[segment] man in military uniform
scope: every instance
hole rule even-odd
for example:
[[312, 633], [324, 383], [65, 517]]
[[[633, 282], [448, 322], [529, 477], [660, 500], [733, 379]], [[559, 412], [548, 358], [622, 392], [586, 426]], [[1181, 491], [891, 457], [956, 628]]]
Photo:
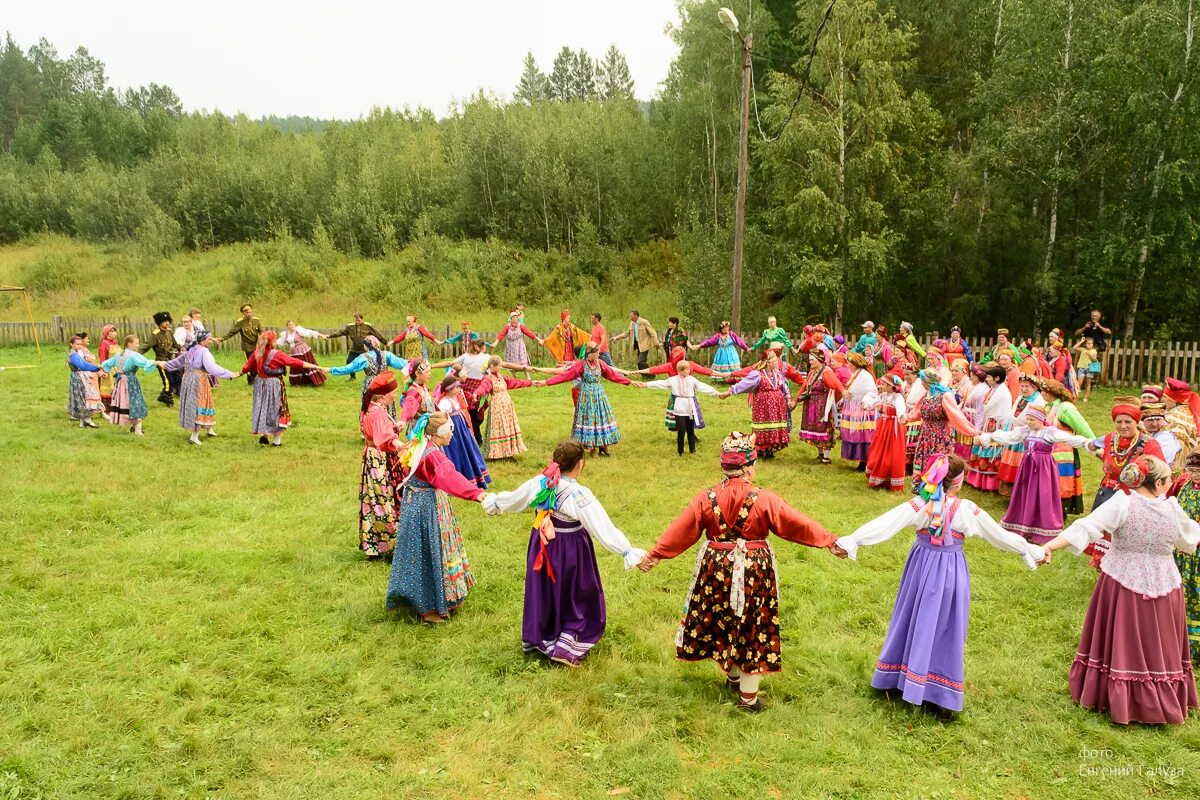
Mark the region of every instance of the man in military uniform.
[[[172, 315], [168, 312], [161, 311], [152, 316], [157, 328], [142, 349], [143, 354], [152, 349], [155, 355], [155, 360], [163, 362], [172, 360], [181, 351], [174, 336]], [[179, 394], [182, 375], [181, 371], [165, 371], [161, 366], [157, 368], [162, 384], [162, 390], [157, 400], [169, 407], [173, 406], [174, 398]]]
[[[348, 364], [355, 360], [358, 356], [366, 352], [366, 345], [364, 339], [368, 336], [373, 336], [382, 341], [387, 340], [374, 327], [371, 323], [364, 322], [364, 316], [358, 312], [354, 317], [354, 322], [346, 325], [343, 329], [329, 335], [329, 338], [346, 337], [348, 341], [348, 351], [346, 362]], [[356, 376], [351, 374], [349, 380], [354, 381]]]
[[[262, 334], [262, 325], [259, 319], [253, 315], [253, 307], [248, 303], [241, 306], [242, 317], [236, 321], [227, 333], [221, 339], [217, 339], [218, 343], [235, 335], [239, 335], [239, 343], [245, 359], [249, 359], [250, 354], [255, 351], [258, 337]], [[252, 385], [255, 375], [254, 370], [247, 373], [247, 383]]]

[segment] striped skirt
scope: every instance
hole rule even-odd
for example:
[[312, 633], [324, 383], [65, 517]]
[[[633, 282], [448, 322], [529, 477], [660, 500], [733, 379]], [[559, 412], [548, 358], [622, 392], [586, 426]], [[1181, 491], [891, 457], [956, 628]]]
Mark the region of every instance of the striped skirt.
[[196, 431], [213, 427], [215, 423], [215, 410], [211, 382], [207, 373], [201, 370], [187, 370], [182, 378], [180, 396], [179, 426], [185, 430]]
[[842, 457], [847, 461], [866, 462], [871, 443], [875, 435], [877, 413], [872, 409], [864, 408], [860, 402], [848, 396], [843, 406], [841, 425]]

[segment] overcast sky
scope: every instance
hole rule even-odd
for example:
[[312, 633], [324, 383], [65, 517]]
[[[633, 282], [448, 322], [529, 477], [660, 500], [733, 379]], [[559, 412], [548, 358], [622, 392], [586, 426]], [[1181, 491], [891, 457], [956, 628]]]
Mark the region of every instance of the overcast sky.
[[325, 118], [356, 118], [376, 106], [425, 106], [442, 115], [453, 100], [467, 97], [480, 88], [510, 97], [528, 49], [547, 73], [555, 54], [564, 45], [600, 56], [613, 43], [627, 56], [640, 100], [654, 96], [677, 51], [664, 27], [678, 21], [674, 0], [430, 0], [426, 2], [350, 0], [316, 3], [249, 0], [207, 0], [198, 4], [143, 0], [19, 2], [6, 3], [0, 22], [24, 50], [44, 36], [65, 56], [82, 45], [105, 64], [110, 82], [120, 89], [155, 82], [171, 85], [188, 110], [213, 109], [253, 116], [294, 114]]

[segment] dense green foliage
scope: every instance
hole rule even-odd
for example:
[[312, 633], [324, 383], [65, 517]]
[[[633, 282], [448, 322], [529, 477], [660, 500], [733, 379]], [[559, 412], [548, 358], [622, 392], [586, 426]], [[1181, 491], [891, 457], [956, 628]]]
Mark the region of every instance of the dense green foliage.
[[[84, 432], [64, 417], [66, 373], [59, 353], [35, 369], [0, 371], [0, 415], [23, 422], [4, 428], [7, 509], [0, 530], [0, 797], [26, 800], [69, 798], [629, 798], [656, 800], [943, 798], [1185, 798], [1200, 794], [1200, 719], [1165, 729], [1117, 726], [1072, 704], [1065, 679], [1095, 575], [1085, 560], [1060, 552], [1050, 566], [1029, 573], [1017, 558], [973, 539], [965, 546], [972, 573], [966, 712], [948, 724], [868, 688], [912, 534], [863, 550], [856, 564], [778, 540], [784, 672], [763, 681], [769, 710], [750, 719], [735, 711], [714, 667], [676, 662], [672, 640], [694, 559], [691, 551], [645, 575], [622, 572], [616, 556], [598, 553], [609, 609], [606, 636], [579, 670], [556, 669], [520, 652], [519, 633], [529, 516], [485, 517], [475, 504], [454, 502], [478, 584], [451, 624], [431, 629], [383, 609], [387, 564], [365, 562], [354, 547], [361, 446], [356, 428], [359, 387], [341, 380], [288, 394], [296, 423], [279, 450], [258, 447], [248, 431], [250, 391], [243, 381], [223, 382], [216, 391], [219, 436], [195, 450], [176, 426], [176, 412], [153, 407], [143, 441], [108, 426]], [[661, 421], [665, 394], [614, 386], [609, 393], [626, 439], [610, 458], [589, 460], [582, 478], [636, 544], [646, 546], [697, 491], [715, 481], [718, 433], [746, 425], [748, 410], [740, 400], [706, 402], [700, 455], [678, 459]], [[894, 495], [866, 490], [862, 475], [841, 464], [820, 468], [809, 447], [794, 446], [759, 469], [759, 480], [835, 531], [846, 532], [898, 502]], [[552, 446], [570, 428], [569, 386], [514, 393], [530, 454], [493, 467], [498, 487], [511, 488], [540, 471]], [[32, 348], [0, 351], [0, 365], [38, 363]], [[1103, 395], [1082, 410], [1100, 427], [1107, 406]], [[653, 491], [630, 491], [632, 477], [652, 476]], [[1087, 459], [1085, 481], [1096, 487], [1097, 463]], [[1001, 501], [989, 495], [980, 502], [997, 514]]]
[[[1121, 333], [1165, 339], [1200, 337], [1200, 283], [1194, 257], [1200, 211], [1197, 61], [1195, 0], [985, 0], [798, 0], [732, 4], [755, 45], [745, 312], [754, 318], [771, 309], [790, 323], [904, 317], [926, 327], [958, 322], [973, 334], [1000, 322], [1028, 334], [1075, 323], [1097, 305]], [[716, 0], [681, 0], [677, 58], [652, 103], [638, 103], [623, 55], [613, 47], [600, 58], [564, 47], [549, 66], [529, 56], [511, 102], [480, 93], [438, 117], [424, 109], [375, 109], [358, 121], [229, 118], [218, 113], [185, 113], [171, 90], [157, 85], [118, 93], [107, 84], [101, 63], [83, 50], [63, 59], [44, 41], [24, 51], [9, 38], [0, 55], [0, 242], [46, 231], [100, 240], [136, 239], [149, 260], [178, 250], [291, 236], [325, 243], [350, 256], [382, 257], [423, 236], [497, 240], [544, 251], [624, 250], [659, 238], [677, 243], [685, 265], [669, 275], [681, 309], [702, 328], [727, 315], [739, 97], [738, 47], [716, 18]]]

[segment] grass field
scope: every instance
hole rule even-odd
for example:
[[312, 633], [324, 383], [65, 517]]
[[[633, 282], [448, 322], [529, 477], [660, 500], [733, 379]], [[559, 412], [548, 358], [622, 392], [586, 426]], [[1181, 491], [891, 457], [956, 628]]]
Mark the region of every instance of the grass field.
[[[769, 710], [752, 718], [736, 713], [714, 667], [676, 662], [672, 641], [695, 552], [646, 574], [622, 572], [618, 559], [601, 552], [609, 615], [608, 632], [581, 670], [553, 668], [520, 652], [519, 630], [528, 517], [485, 518], [475, 504], [456, 504], [478, 584], [454, 622], [430, 629], [382, 607], [388, 565], [363, 561], [356, 549], [356, 491], [361, 450], [356, 425], [359, 388], [341, 380], [290, 395], [296, 423], [281, 449], [259, 448], [248, 432], [250, 392], [244, 382], [222, 383], [216, 394], [220, 436], [195, 450], [169, 410], [154, 405], [142, 441], [108, 426], [82, 431], [65, 418], [66, 371], [55, 352], [35, 369], [0, 371], [0, 451], [4, 456], [5, 512], [0, 520], [0, 791], [2, 798], [603, 798], [1089, 798], [1196, 797], [1200, 791], [1200, 717], [1179, 728], [1120, 727], [1072, 705], [1065, 678], [1095, 575], [1083, 560], [1064, 555], [1037, 573], [977, 539], [966, 544], [974, 580], [965, 713], [951, 724], [871, 692], [868, 679], [884, 635], [910, 534], [863, 551], [857, 564], [776, 540], [781, 579], [784, 672], [763, 682]], [[582, 476], [636, 545], [647, 547], [696, 491], [717, 480], [715, 446], [725, 431], [749, 426], [742, 401], [709, 402], [698, 456], [677, 458], [661, 420], [665, 394], [615, 386], [610, 392], [626, 439], [611, 458], [589, 461]], [[759, 470], [759, 480], [838, 533], [848, 532], [901, 499], [867, 490], [862, 475], [839, 463], [821, 468], [810, 448], [795, 445]], [[569, 432], [570, 390], [561, 386], [514, 395], [531, 452], [519, 462], [495, 465], [496, 485], [508, 489], [540, 471], [553, 444]], [[33, 350], [0, 350], [0, 365], [38, 364]], [[1082, 408], [1103, 430], [1107, 395]], [[1094, 491], [1098, 472], [1089, 459], [1085, 484]], [[1002, 506], [990, 496], [981, 503], [998, 515]], [[157, 392], [157, 376], [145, 377], [150, 398]]]

